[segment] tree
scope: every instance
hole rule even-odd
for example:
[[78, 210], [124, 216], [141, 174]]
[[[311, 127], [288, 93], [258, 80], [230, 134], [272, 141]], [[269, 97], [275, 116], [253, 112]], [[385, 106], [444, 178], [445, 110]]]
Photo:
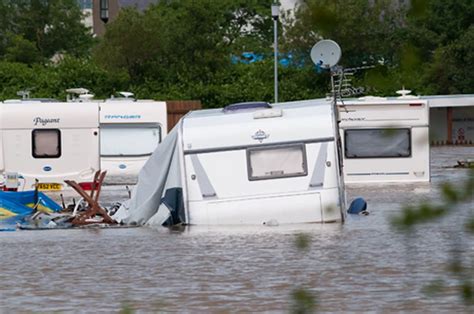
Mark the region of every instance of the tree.
[[[232, 69], [231, 53], [242, 53], [244, 49], [261, 50], [271, 43], [271, 22], [266, 1], [261, 0], [249, 1], [235, 1], [231, 0], [198, 2], [192, 0], [172, 1], [162, 1], [142, 12], [132, 8], [122, 10], [117, 19], [108, 25], [105, 35], [94, 51], [94, 58], [109, 71], [126, 71], [130, 76], [138, 95], [155, 95], [168, 98], [179, 97], [184, 99], [197, 98], [202, 100], [210, 106], [221, 105], [220, 97], [224, 91], [218, 87], [235, 78], [226, 76], [235, 74]], [[271, 83], [271, 76], [267, 79]]]
[[[89, 30], [81, 22], [82, 14], [76, 0], [3, 0], [0, 5], [0, 13], [2, 13], [1, 27], [0, 56], [8, 55], [8, 60], [17, 60], [21, 61], [25, 55], [39, 54], [43, 58], [48, 59], [58, 53], [69, 54], [76, 56], [82, 56], [87, 55], [93, 43], [93, 40]], [[14, 50], [6, 51], [10, 46], [16, 46]], [[32, 61], [27, 57], [28, 62]], [[34, 48], [35, 52], [30, 51]]]
[[314, 0], [304, 2], [297, 8], [294, 17], [288, 17], [286, 21], [286, 42], [285, 47], [287, 51], [295, 51], [309, 62], [309, 52], [314, 44], [322, 38], [335, 40], [341, 47], [343, 54], [341, 62], [345, 67], [354, 67], [366, 64], [376, 64], [379, 60], [391, 61], [394, 57], [394, 53], [399, 45], [395, 30], [401, 25], [399, 8], [392, 5], [392, 1], [342, 0]]
[[474, 27], [472, 22], [474, 18], [474, 2], [470, 0], [449, 1], [437, 0], [418, 0], [418, 9], [407, 12], [407, 26], [405, 30], [404, 38], [413, 46], [418, 48], [419, 59], [422, 60], [419, 71], [424, 74], [421, 89], [430, 93], [474, 93], [474, 81], [472, 61], [474, 44]]

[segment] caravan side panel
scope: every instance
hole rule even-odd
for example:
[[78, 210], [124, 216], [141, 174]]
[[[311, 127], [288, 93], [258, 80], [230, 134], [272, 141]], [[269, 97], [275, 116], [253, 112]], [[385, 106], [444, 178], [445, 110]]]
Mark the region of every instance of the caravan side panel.
[[244, 149], [195, 154], [189, 154], [185, 155], [186, 173], [186, 189], [188, 193], [189, 218], [190, 224], [247, 224], [327, 222], [341, 220], [335, 163], [333, 142], [327, 143], [305, 143], [306, 171], [304, 175], [291, 177], [277, 177], [273, 179], [253, 180], [249, 176], [249, 165], [248, 150]]
[[158, 144], [163, 140], [167, 133], [167, 111], [165, 102], [147, 101], [136, 101], [124, 99], [120, 100], [108, 100], [100, 105], [101, 149], [101, 169], [108, 171], [109, 177], [114, 176], [136, 176]]
[[95, 171], [99, 170], [98, 104], [94, 103], [31, 103], [27, 104], [4, 104], [3, 126], [4, 156], [5, 172], [17, 172], [23, 180], [21, 189], [28, 190], [35, 188], [35, 178], [42, 184], [42, 188], [55, 190], [65, 188], [64, 180], [74, 180], [78, 182], [85, 182], [92, 181]]
[[415, 98], [403, 100], [393, 100], [385, 99], [366, 101], [348, 101], [339, 106], [340, 120], [340, 132], [342, 141], [344, 166], [343, 170], [346, 183], [404, 182], [426, 182], [430, 180], [429, 111], [427, 102]]
[[[362, 131], [375, 129], [347, 129], [341, 130], [341, 134], [343, 145], [345, 183], [365, 183], [388, 182], [428, 182], [430, 179], [429, 130], [425, 127], [412, 127], [414, 128], [388, 129], [382, 129], [386, 134], [387, 141], [391, 141], [392, 132], [399, 130], [407, 133], [406, 143], [406, 147], [401, 148], [402, 153], [407, 153], [402, 157], [377, 155], [360, 157], [354, 156], [348, 146], [348, 135], [351, 131], [356, 130]], [[371, 150], [370, 146], [364, 145], [364, 149]], [[384, 148], [386, 153], [386, 146], [379, 148]], [[367, 138], [367, 142], [371, 141]]]

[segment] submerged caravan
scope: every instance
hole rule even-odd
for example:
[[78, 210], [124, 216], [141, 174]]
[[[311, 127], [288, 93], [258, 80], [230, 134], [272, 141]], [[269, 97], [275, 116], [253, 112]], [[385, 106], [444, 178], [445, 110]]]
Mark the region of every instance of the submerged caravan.
[[242, 103], [230, 105], [222, 109], [194, 111], [186, 115], [157, 148], [140, 172], [137, 184], [130, 200], [123, 204], [114, 216], [116, 220], [129, 224], [168, 225], [181, 224], [202, 225], [269, 224], [343, 222], [346, 208], [337, 142], [337, 129], [331, 105], [327, 100], [310, 100], [272, 105], [265, 103]]
[[356, 183], [392, 183], [415, 182], [430, 182], [430, 176], [429, 108], [427, 101], [414, 96], [406, 96], [393, 99], [369, 96], [353, 100], [340, 101], [338, 105], [340, 121], [339, 127], [342, 141], [345, 182], [349, 184]]

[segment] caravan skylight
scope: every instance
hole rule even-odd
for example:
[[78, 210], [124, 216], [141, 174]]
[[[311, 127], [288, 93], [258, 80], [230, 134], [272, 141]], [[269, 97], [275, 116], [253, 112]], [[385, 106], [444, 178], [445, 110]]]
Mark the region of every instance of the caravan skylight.
[[241, 102], [243, 103], [239, 103], [231, 104], [223, 108], [224, 113], [228, 113], [235, 112], [243, 110], [248, 110], [265, 109], [269, 109], [273, 107], [268, 103], [266, 102]]

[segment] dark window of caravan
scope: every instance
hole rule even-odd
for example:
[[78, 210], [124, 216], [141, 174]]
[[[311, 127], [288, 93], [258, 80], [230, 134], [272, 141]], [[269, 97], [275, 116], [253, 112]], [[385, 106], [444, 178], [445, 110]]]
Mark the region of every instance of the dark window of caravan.
[[307, 168], [305, 147], [304, 144], [293, 144], [291, 145], [251, 148], [247, 149], [248, 177], [250, 181], [257, 180], [271, 179], [292, 177], [303, 176], [307, 175]]
[[388, 128], [384, 129], [359, 129], [345, 130], [345, 158], [390, 158], [411, 157], [411, 133], [410, 129], [393, 129]]
[[120, 157], [118, 156], [133, 157], [146, 156], [150, 155], [161, 141], [161, 129], [159, 125], [155, 124], [106, 124], [101, 125], [100, 136], [100, 148], [102, 157]]
[[36, 129], [32, 131], [32, 153], [34, 158], [59, 158], [61, 155], [61, 135], [60, 130], [56, 129]]

